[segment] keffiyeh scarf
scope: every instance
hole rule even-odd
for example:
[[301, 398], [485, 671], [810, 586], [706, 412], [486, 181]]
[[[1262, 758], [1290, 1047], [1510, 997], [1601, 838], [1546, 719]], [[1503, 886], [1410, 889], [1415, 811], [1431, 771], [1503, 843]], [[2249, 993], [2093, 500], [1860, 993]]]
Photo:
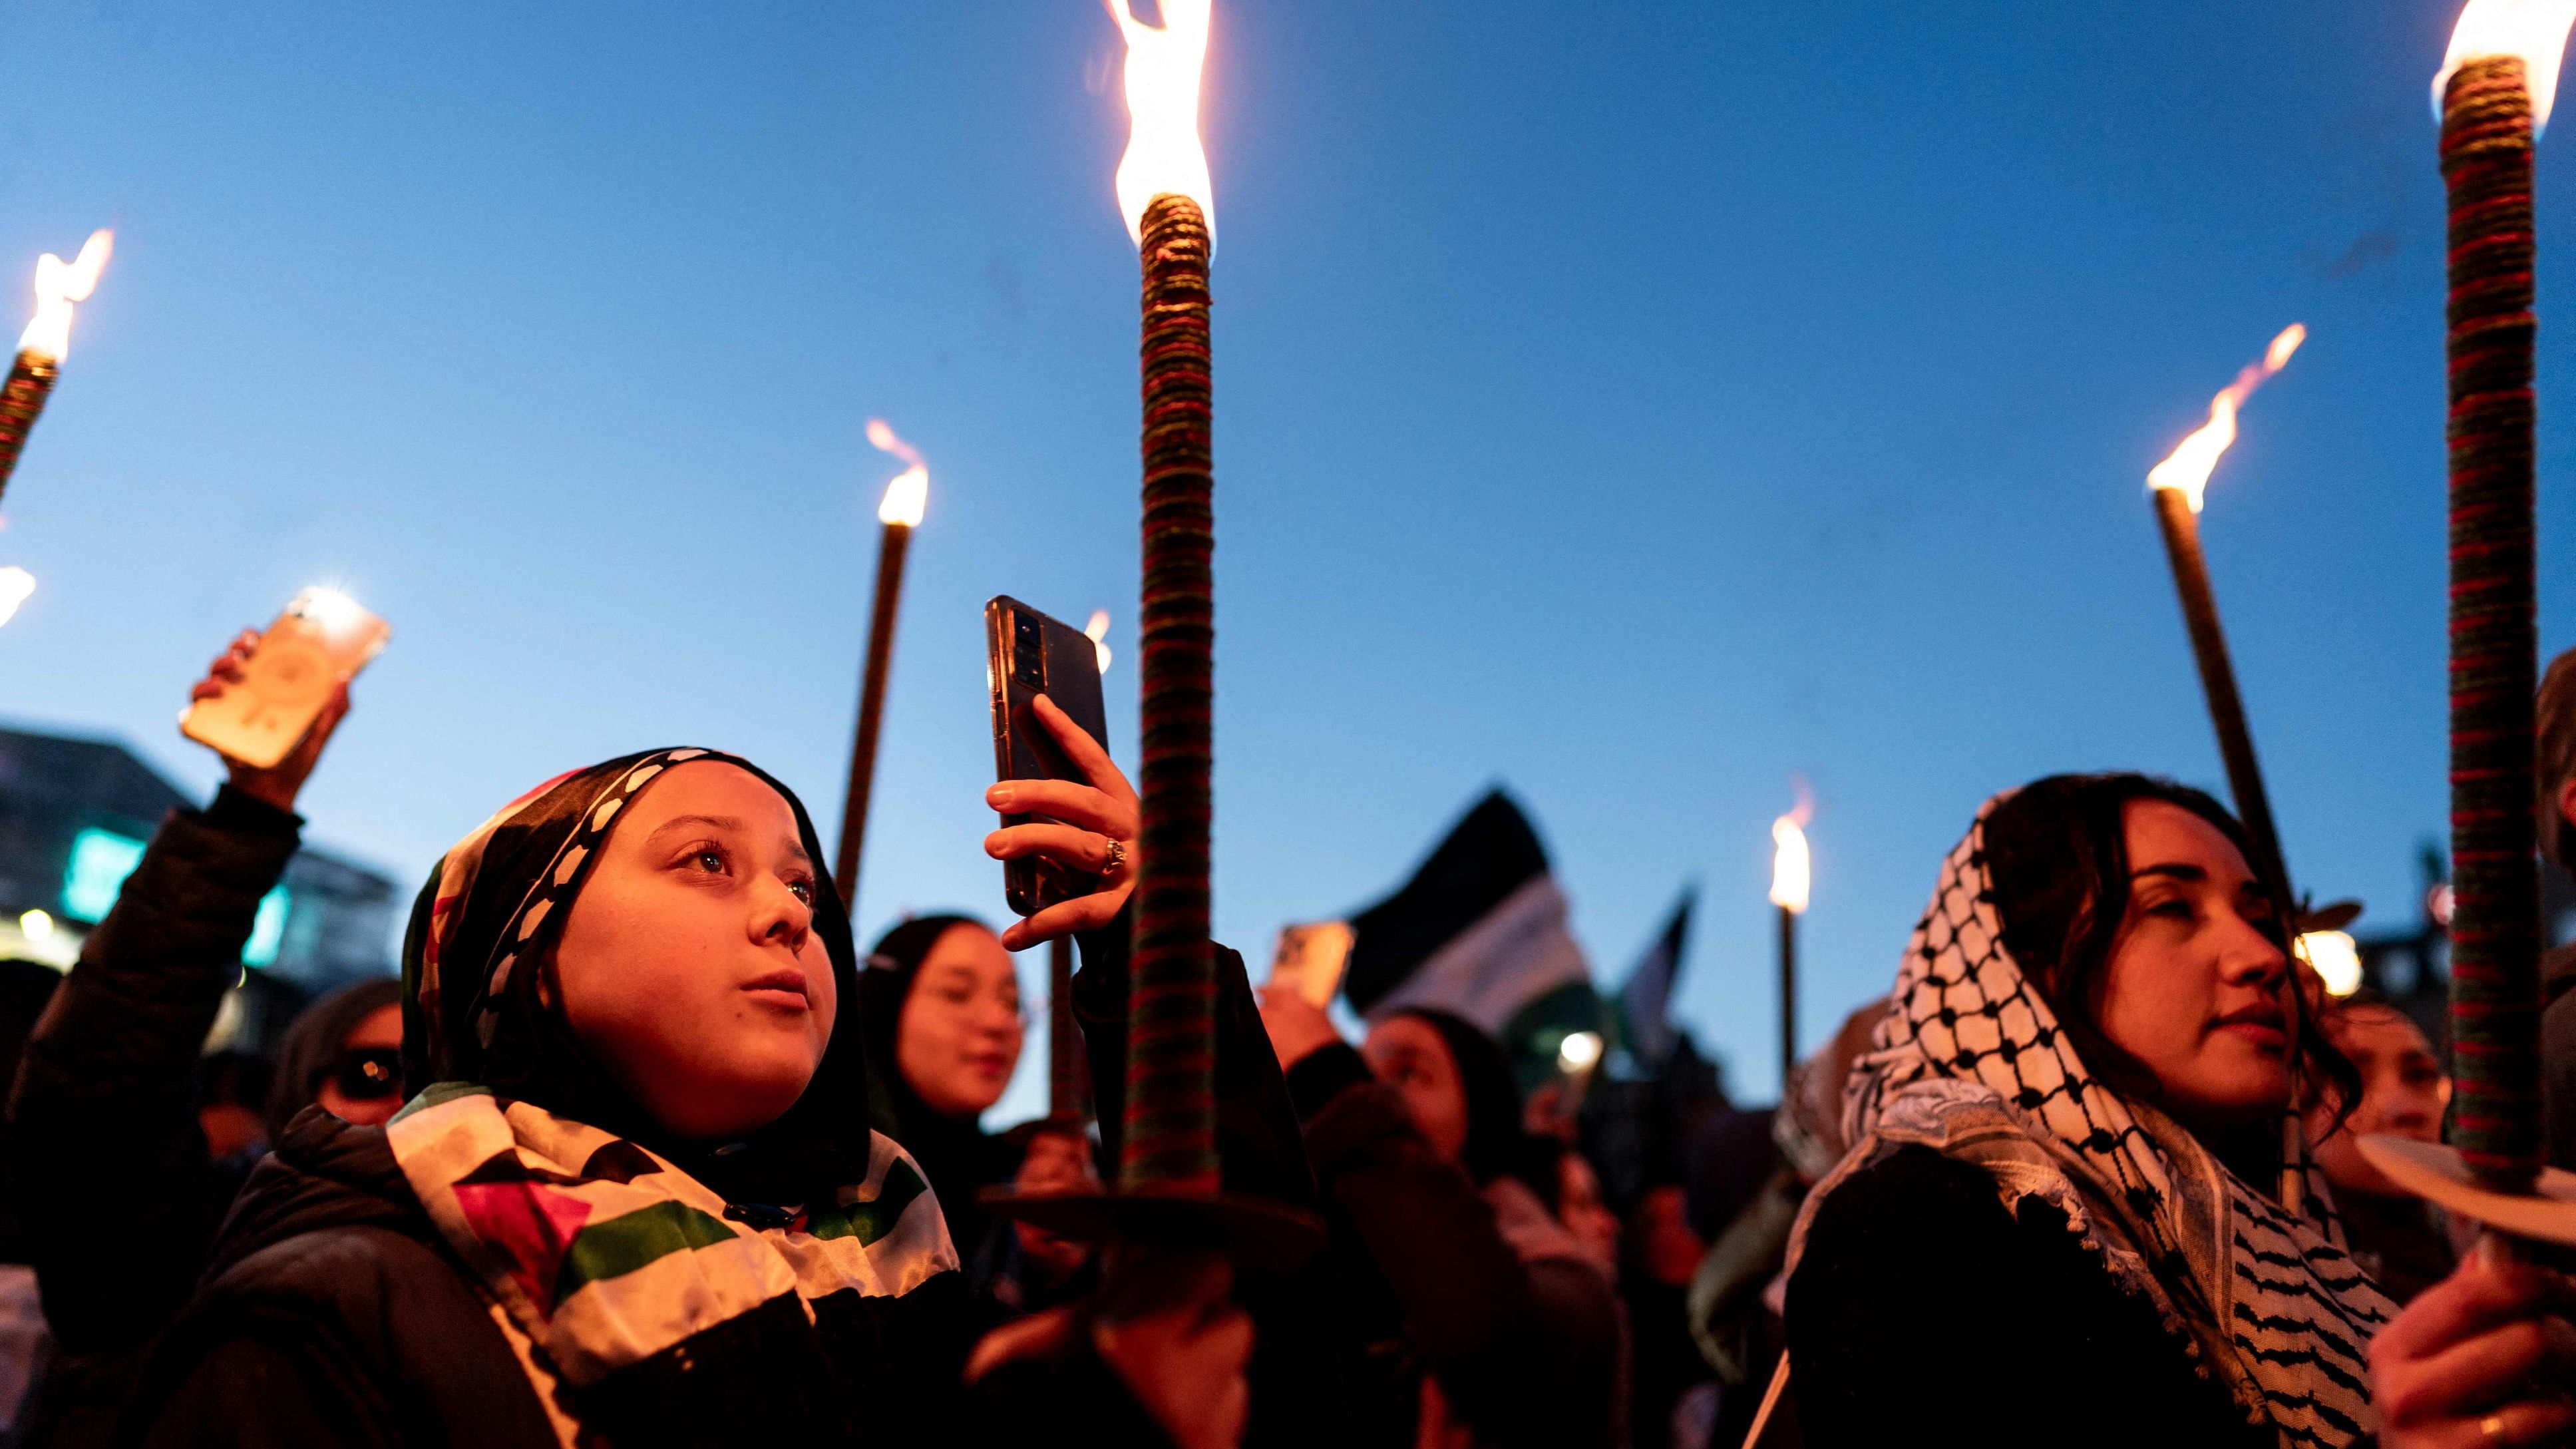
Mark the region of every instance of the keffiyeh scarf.
[[1983, 826], [1998, 797], [1947, 859], [1937, 889], [1908, 946], [1887, 1014], [1845, 1083], [1843, 1132], [1853, 1149], [1807, 1200], [1789, 1256], [1794, 1268], [1816, 1208], [1840, 1181], [1892, 1145], [1920, 1144], [1987, 1171], [2008, 1211], [2033, 1194], [2057, 1206], [2121, 1285], [2150, 1299], [2207, 1372], [2220, 1376], [2250, 1415], [2269, 1419], [2284, 1445], [2349, 1445], [2374, 1431], [2364, 1364], [2367, 1342], [2396, 1310], [2348, 1255], [2323, 1182], [2310, 1174], [2305, 1215], [2294, 1215], [2235, 1176], [2189, 1133], [2148, 1105], [2127, 1101], [2089, 1073], [2051, 1011], [2006, 949], [1983, 858]]

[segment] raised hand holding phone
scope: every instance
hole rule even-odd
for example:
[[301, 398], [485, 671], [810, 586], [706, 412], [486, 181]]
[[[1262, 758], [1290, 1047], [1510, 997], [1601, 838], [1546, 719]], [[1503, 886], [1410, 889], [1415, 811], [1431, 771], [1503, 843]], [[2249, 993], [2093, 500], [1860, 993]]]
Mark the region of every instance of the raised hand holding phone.
[[[232, 788], [291, 814], [302, 787], [318, 761], [320, 753], [350, 708], [349, 683], [344, 678], [331, 686], [301, 736], [272, 764], [260, 765], [241, 760], [210, 743], [226, 763]], [[251, 661], [263, 638], [259, 631], [244, 629], [224, 652], [211, 662], [206, 675], [190, 688], [191, 716], [199, 706], [210, 704], [247, 687]], [[207, 743], [192, 730], [186, 733]]]
[[392, 632], [383, 620], [336, 590], [309, 587], [298, 593], [265, 632], [238, 640], [208, 679], [222, 687], [192, 692], [192, 704], [181, 720], [182, 733], [240, 764], [260, 770], [282, 769], [302, 746], [326, 711], [345, 698], [345, 686], [384, 646]]
[[1089, 783], [1055, 779], [1016, 779], [999, 782], [986, 791], [987, 805], [1006, 816], [1041, 815], [1052, 819], [1008, 826], [990, 833], [985, 842], [987, 853], [997, 860], [1044, 859], [1074, 874], [1098, 876], [1098, 890], [1052, 904], [1011, 925], [1002, 935], [1002, 945], [1015, 951], [1059, 936], [1099, 928], [1117, 917], [1133, 889], [1140, 818], [1137, 795], [1101, 745], [1045, 695], [1030, 700], [1030, 710]]

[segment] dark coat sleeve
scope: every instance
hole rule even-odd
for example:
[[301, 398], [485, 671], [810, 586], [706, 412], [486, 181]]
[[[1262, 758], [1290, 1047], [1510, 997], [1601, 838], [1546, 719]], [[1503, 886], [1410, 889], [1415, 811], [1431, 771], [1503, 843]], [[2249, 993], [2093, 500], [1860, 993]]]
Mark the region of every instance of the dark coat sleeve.
[[1383, 1277], [1402, 1313], [1407, 1343], [1439, 1380], [1455, 1412], [1477, 1428], [1481, 1442], [1499, 1444], [1604, 1444], [1611, 1438], [1619, 1330], [1616, 1296], [1598, 1271], [1569, 1261], [1525, 1264], [1502, 1236], [1490, 1204], [1463, 1169], [1433, 1152], [1393, 1089], [1373, 1080], [1353, 1048], [1335, 1044], [1299, 1061], [1290, 1081], [1299, 1103], [1308, 1107], [1307, 1143], [1338, 1242], [1351, 1236]]
[[[1218, 984], [1216, 1011], [1217, 1135], [1223, 1185], [1227, 1191], [1256, 1195], [1309, 1210], [1317, 1208], [1316, 1187], [1302, 1144], [1297, 1117], [1238, 953], [1219, 944], [1215, 949]], [[1110, 925], [1077, 937], [1083, 965], [1075, 977], [1073, 1000], [1090, 1065], [1104, 1161], [1114, 1165], [1119, 1159], [1125, 1100], [1129, 946], [1132, 912], [1122, 912]]]
[[239, 1179], [211, 1169], [196, 1114], [195, 1065], [224, 991], [236, 981], [259, 901], [277, 883], [298, 844], [298, 818], [226, 788], [206, 812], [174, 811], [160, 827], [105, 920], [99, 923], [27, 1043], [10, 1103], [15, 1154], [7, 1188], [31, 1242], [48, 1319], [65, 1355], [92, 1356], [134, 1351], [178, 1311], [195, 1285], [224, 1206]]
[[1818, 1208], [1786, 1296], [1791, 1392], [1803, 1442], [1812, 1449], [1957, 1440], [1988, 1446], [2251, 1446], [2276, 1444], [2273, 1430], [2255, 1426], [2222, 1385], [2197, 1371], [2185, 1342], [2166, 1332], [2151, 1301], [2123, 1290], [2086, 1249], [2062, 1212], [2034, 1197], [2008, 1213], [1984, 1170], [1908, 1145], [1845, 1178]]
[[548, 1449], [557, 1442], [545, 1409], [482, 1299], [436, 1250], [404, 1233], [366, 1225], [303, 1232], [226, 1269], [155, 1348], [118, 1436], [121, 1447], [209, 1446], [213, 1449], [378, 1449], [382, 1446], [491, 1446], [495, 1449]]

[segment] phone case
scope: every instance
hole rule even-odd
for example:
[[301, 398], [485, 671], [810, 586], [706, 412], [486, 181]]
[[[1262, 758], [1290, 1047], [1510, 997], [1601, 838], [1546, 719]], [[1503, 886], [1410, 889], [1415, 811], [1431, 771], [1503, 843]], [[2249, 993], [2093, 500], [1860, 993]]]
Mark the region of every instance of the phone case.
[[1317, 1008], [1327, 1008], [1338, 991], [1355, 939], [1354, 929], [1344, 921], [1293, 924], [1283, 927], [1278, 937], [1268, 986], [1289, 988]]
[[181, 719], [182, 733], [230, 758], [257, 768], [274, 767], [295, 748], [327, 702], [334, 686], [354, 677], [384, 646], [392, 632], [386, 622], [336, 591], [309, 588], [300, 592], [265, 632], [245, 662], [244, 679], [217, 696], [195, 702]]
[[[1030, 700], [1043, 693], [1096, 740], [1107, 740], [1096, 646], [1086, 634], [1006, 596], [997, 596], [985, 605], [991, 705], [997, 780], [1046, 778], [1089, 782], [1030, 708]], [[1010, 908], [1022, 917], [1097, 889], [1097, 875], [1072, 872], [1039, 860], [1024, 858], [1005, 862], [1005, 897]], [[1028, 813], [1003, 816], [1004, 827], [1052, 819]]]

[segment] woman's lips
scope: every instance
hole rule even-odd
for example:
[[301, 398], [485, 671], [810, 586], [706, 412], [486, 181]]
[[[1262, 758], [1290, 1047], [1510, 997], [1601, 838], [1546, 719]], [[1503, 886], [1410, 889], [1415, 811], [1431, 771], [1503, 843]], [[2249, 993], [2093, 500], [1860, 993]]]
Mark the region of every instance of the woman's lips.
[[744, 985], [743, 990], [761, 1003], [782, 1009], [803, 1012], [811, 1008], [806, 979], [801, 971], [783, 968], [759, 977]]
[[2269, 1004], [2259, 1004], [2239, 1009], [2219, 1017], [2213, 1024], [2213, 1030], [2236, 1034], [2261, 1047], [2279, 1048], [2287, 1044], [2281, 1013], [2277, 1007]]

